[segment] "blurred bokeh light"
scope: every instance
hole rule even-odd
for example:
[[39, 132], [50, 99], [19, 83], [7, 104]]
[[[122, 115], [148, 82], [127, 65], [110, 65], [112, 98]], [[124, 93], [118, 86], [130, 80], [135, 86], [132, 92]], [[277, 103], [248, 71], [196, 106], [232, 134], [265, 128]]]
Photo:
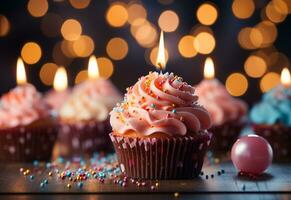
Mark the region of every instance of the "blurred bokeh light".
[[15, 85], [15, 68], [17, 58], [21, 56], [27, 67], [28, 80], [43, 92], [51, 88], [54, 76], [58, 67], [65, 66], [68, 74], [70, 87], [88, 79], [87, 70], [89, 56], [95, 55], [99, 66], [100, 78], [111, 79], [122, 92], [142, 75], [154, 70], [158, 51], [159, 33], [164, 30], [165, 50], [167, 63], [165, 72], [173, 72], [181, 76], [192, 85], [198, 84], [203, 78], [203, 68], [206, 57], [212, 57], [215, 67], [216, 77], [225, 84], [226, 89], [231, 95], [242, 98], [251, 104], [259, 100], [262, 94], [280, 83], [279, 73], [284, 68], [290, 68], [291, 44], [290, 36], [291, 32], [290, 26], [291, 0], [262, 0], [196, 1], [160, 0], [155, 1], [135, 0], [120, 1], [116, 0], [103, 1], [83, 0], [39, 0], [17, 1], [3, 0], [0, 4], [0, 57], [1, 61], [0, 66], [4, 75], [0, 78], [1, 94]]

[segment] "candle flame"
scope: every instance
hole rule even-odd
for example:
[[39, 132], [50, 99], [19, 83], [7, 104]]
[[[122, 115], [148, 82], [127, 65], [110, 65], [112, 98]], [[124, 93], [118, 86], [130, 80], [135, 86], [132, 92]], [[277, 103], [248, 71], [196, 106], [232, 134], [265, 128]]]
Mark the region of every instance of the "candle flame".
[[18, 85], [22, 85], [26, 83], [27, 83], [26, 73], [25, 71], [25, 67], [23, 62], [21, 58], [18, 58], [17, 63], [16, 75], [17, 83]]
[[159, 68], [157, 69], [163, 70], [165, 68], [166, 64], [165, 51], [164, 40], [163, 31], [161, 31], [160, 36], [158, 51], [158, 53], [156, 61], [156, 66]]
[[285, 86], [291, 86], [291, 79], [290, 70], [289, 72], [288, 68], [284, 68], [281, 73], [281, 83]]
[[215, 75], [214, 65], [213, 60], [209, 57], [207, 58], [206, 59], [204, 67], [204, 78], [209, 79], [213, 79]]
[[88, 75], [89, 79], [95, 79], [99, 78], [99, 69], [96, 57], [93, 55], [89, 58], [88, 71]]
[[54, 79], [53, 86], [56, 91], [63, 91], [67, 89], [68, 85], [68, 80], [66, 71], [64, 67], [59, 67], [57, 71], [56, 72]]

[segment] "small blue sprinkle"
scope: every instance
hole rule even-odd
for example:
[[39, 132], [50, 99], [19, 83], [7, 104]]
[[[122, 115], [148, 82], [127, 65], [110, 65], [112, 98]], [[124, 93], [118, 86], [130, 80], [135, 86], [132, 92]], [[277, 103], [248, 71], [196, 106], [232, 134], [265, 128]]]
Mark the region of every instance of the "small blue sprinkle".
[[99, 177], [101, 178], [105, 178], [106, 177], [105, 173], [101, 172], [99, 172]]
[[153, 108], [156, 108], [156, 105], [154, 104], [149, 105]]
[[35, 176], [34, 178], [34, 175], [30, 175], [30, 180], [34, 180]]
[[174, 109], [173, 108], [172, 113], [177, 113], [176, 109]]
[[44, 184], [48, 184], [48, 180], [46, 178], [43, 182]]
[[71, 176], [71, 172], [69, 171], [67, 171], [66, 174], [67, 177], [70, 177]]

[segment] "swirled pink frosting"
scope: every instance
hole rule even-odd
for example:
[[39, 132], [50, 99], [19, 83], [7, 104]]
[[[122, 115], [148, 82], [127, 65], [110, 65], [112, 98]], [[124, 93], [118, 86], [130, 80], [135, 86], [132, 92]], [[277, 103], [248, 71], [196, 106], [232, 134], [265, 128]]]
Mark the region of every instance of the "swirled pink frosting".
[[140, 78], [136, 84], [128, 89], [123, 102], [117, 105], [110, 114], [110, 122], [114, 132], [121, 134], [126, 134], [127, 132], [134, 131], [143, 136], [148, 136], [155, 133], [163, 133], [172, 136], [183, 136], [190, 132], [195, 133], [210, 128], [211, 124], [211, 119], [206, 109], [197, 104], [198, 97], [194, 93], [194, 88], [181, 80], [183, 79], [172, 74], [161, 74], [154, 72], [146, 76]]
[[18, 86], [1, 97], [0, 104], [0, 129], [10, 128], [29, 124], [37, 120], [45, 118], [50, 116], [49, 106], [44, 102], [41, 94], [37, 92], [34, 86], [30, 84], [26, 84], [21, 86]]
[[238, 99], [234, 98], [229, 94], [224, 86], [216, 79], [211, 80], [203, 80], [200, 84], [196, 86], [196, 92], [199, 97], [199, 103], [203, 104], [209, 112], [212, 119], [213, 125], [220, 125], [227, 122], [234, 120], [238, 120], [245, 116], [247, 112], [247, 105], [242, 101]]

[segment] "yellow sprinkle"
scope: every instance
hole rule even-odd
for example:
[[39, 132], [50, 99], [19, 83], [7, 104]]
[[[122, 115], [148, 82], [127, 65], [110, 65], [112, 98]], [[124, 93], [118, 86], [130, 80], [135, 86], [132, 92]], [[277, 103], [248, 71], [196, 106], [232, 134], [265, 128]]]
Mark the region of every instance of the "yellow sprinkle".
[[175, 192], [174, 195], [174, 197], [179, 197], [179, 193], [177, 192]]
[[67, 184], [67, 188], [71, 189], [69, 188], [71, 188], [71, 184]]
[[51, 176], [52, 176], [52, 172], [49, 172], [48, 175]]

